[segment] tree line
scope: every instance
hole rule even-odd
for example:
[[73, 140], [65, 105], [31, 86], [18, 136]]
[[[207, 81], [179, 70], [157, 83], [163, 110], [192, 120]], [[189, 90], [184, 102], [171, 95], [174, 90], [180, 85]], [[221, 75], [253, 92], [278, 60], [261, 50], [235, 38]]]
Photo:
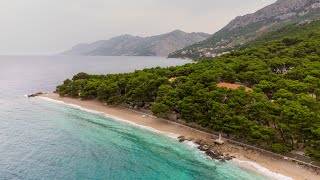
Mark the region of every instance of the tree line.
[[[204, 59], [195, 63], [180, 66], [164, 68], [154, 68], [135, 71], [131, 73], [99, 75], [91, 75], [81, 72], [57, 87], [57, 92], [63, 96], [78, 97], [86, 99], [98, 99], [109, 104], [128, 104], [133, 107], [150, 109], [156, 116], [165, 118], [172, 113], [179, 114], [184, 121], [197, 123], [199, 125], [260, 146], [266, 149], [279, 153], [288, 152], [294, 150], [301, 150], [314, 159], [320, 160], [320, 33], [313, 28], [298, 33], [265, 43], [259, 46], [252, 46], [242, 50], [237, 50], [221, 57]], [[244, 87], [237, 89], [229, 89], [217, 86], [218, 82], [240, 83], [244, 86], [253, 88], [253, 91], [246, 92]], [[319, 27], [320, 22], [314, 22], [305, 26]], [[168, 80], [174, 76], [175, 80]]]

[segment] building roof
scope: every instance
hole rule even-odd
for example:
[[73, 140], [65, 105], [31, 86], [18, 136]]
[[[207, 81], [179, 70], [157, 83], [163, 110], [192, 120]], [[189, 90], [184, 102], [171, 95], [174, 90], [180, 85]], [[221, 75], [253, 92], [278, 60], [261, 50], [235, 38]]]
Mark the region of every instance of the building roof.
[[[244, 85], [236, 84], [234, 84], [222, 82], [220, 83], [219, 84], [218, 82], [217, 87], [225, 87], [229, 89], [237, 89], [242, 86]], [[248, 87], [245, 87], [245, 91], [247, 92], [252, 91], [254, 90]]]
[[168, 80], [168, 81], [172, 82], [176, 80], [178, 78], [175, 77], [173, 77]]

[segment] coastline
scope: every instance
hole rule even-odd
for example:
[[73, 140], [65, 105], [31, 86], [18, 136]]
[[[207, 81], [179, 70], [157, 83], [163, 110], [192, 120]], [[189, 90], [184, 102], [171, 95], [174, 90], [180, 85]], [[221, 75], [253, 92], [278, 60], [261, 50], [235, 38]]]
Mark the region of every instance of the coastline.
[[[44, 94], [39, 96], [42, 97], [72, 105], [78, 106], [86, 109], [105, 114], [111, 117], [116, 117], [124, 120], [130, 123], [149, 128], [153, 130], [175, 136], [185, 136], [187, 139], [196, 141], [200, 139], [205, 141], [208, 143], [213, 143], [214, 139], [207, 133], [173, 122], [157, 118], [153, 116], [149, 116], [144, 118], [142, 116], [144, 113], [116, 106], [107, 106], [96, 100], [83, 100], [65, 97], [61, 97], [57, 94]], [[320, 179], [320, 175], [312, 172], [292, 162], [282, 159], [271, 157], [262, 153], [233, 144], [226, 142], [225, 144], [218, 147], [218, 151], [237, 157], [230, 162], [242, 168], [254, 171], [273, 179], [311, 179], [309, 180]], [[261, 166], [261, 168], [257, 166]]]

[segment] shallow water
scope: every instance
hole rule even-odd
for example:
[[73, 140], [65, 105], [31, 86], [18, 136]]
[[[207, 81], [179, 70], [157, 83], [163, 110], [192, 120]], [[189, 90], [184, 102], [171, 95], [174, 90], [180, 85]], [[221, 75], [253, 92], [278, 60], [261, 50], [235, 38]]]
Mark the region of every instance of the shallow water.
[[57, 84], [76, 73], [82, 71], [92, 73], [110, 73], [125, 72], [148, 67], [177, 65], [186, 63], [186, 61], [147, 57], [21, 57], [0, 57], [0, 120], [0, 179], [266, 179], [252, 172], [241, 169], [231, 164], [216, 162], [208, 159], [193, 146], [179, 143], [176, 139], [134, 126], [121, 121], [98, 114], [87, 112], [80, 109], [52, 102], [39, 98], [24, 98], [24, 94], [40, 91], [51, 92]]

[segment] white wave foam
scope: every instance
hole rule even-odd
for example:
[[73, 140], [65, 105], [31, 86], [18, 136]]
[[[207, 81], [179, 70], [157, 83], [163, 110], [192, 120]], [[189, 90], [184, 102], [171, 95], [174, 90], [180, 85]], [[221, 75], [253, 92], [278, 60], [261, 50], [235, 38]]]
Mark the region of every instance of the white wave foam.
[[241, 167], [246, 168], [253, 169], [263, 175], [270, 178], [280, 180], [294, 180], [291, 178], [278, 173], [273, 172], [268, 169], [261, 166], [256, 163], [249, 161], [244, 161], [237, 159], [233, 159], [231, 162], [236, 165]]
[[184, 141], [183, 143], [193, 148], [198, 148], [199, 146], [199, 145], [191, 141]]
[[[140, 125], [132, 122], [103, 112], [92, 110], [85, 108], [82, 107], [78, 105], [67, 103], [49, 98], [45, 97], [37, 97], [39, 98], [65, 105], [82, 110], [88, 112], [105, 116], [112, 119], [127, 123], [133, 125], [142, 129], [145, 129], [156, 133], [161, 134], [174, 139], [178, 139], [179, 135], [177, 134], [160, 131], [155, 129], [151, 127]], [[293, 180], [292, 178], [285, 176], [281, 174], [272, 172], [269, 170], [253, 162], [247, 161], [242, 161], [238, 159], [234, 159], [233, 158], [232, 163], [240, 167], [249, 168], [249, 169], [253, 169], [265, 176], [273, 179], [282, 180]], [[199, 145], [191, 141], [184, 141], [183, 143], [200, 153], [200, 155], [204, 156], [204, 157], [208, 158], [208, 156], [205, 156], [205, 153], [197, 149]]]
[[178, 139], [178, 137], [179, 135], [172, 133], [165, 132], [157, 130], [151, 127], [146, 126], [135, 123], [128, 120], [117, 117], [109, 114], [103, 113], [101, 113], [105, 116], [113, 119], [116, 120], [127, 123], [133, 125], [142, 129], [144, 129], [160, 134], [165, 135], [169, 137], [174, 139]]
[[50, 98], [39, 96], [35, 98], [38, 98], [43, 99], [49, 101], [61, 104], [68, 104], [66, 103], [65, 103], [62, 101], [55, 100]]
[[39, 98], [54, 102], [72, 107], [78, 109], [88, 112], [96, 114], [105, 116], [106, 117], [111, 118], [118, 121], [124, 122], [131, 125], [138, 127], [142, 129], [148, 130], [156, 133], [161, 134], [174, 139], [178, 139], [179, 135], [177, 134], [160, 131], [155, 129], [151, 127], [145, 126], [132, 122], [128, 120], [117, 117], [110, 114], [85, 108], [81, 106], [69, 103], [66, 103], [62, 101], [56, 100], [50, 98], [44, 97], [39, 97]]

